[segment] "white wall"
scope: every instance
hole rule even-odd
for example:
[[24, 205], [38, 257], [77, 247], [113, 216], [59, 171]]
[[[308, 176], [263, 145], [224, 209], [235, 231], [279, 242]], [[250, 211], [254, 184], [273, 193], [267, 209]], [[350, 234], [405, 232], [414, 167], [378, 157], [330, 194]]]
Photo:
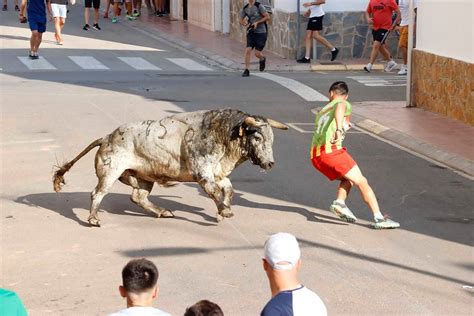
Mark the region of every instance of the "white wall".
[[417, 49], [431, 53], [464, 61], [474, 63], [473, 38], [473, 0], [419, 0], [418, 5], [417, 28]]
[[[369, 0], [326, 0], [326, 4], [322, 5], [325, 12], [331, 12], [354, 11], [365, 11]], [[277, 10], [285, 12], [297, 12], [297, 0], [271, 0], [274, 7]], [[301, 10], [303, 10], [302, 4], [310, 0], [300, 0]]]

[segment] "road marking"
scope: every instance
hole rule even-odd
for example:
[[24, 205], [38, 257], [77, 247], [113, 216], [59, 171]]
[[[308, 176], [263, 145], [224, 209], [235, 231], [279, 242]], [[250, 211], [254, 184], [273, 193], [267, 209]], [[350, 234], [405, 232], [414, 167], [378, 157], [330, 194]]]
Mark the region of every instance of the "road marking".
[[20, 145], [25, 144], [46, 143], [49, 142], [53, 142], [56, 140], [52, 139], [40, 139], [38, 140], [31, 140], [13, 141], [1, 142], [0, 145], [1, 146]]
[[[287, 123], [289, 122], [285, 123], [285, 124], [299, 132], [304, 134], [306, 133], [310, 133], [311, 135], [314, 131], [314, 123]], [[351, 129], [346, 133], [355, 134], [361, 134], [362, 132]]]
[[140, 57], [118, 57], [118, 59], [119, 59], [133, 68], [137, 70], [162, 70], [162, 69], [152, 64], [146, 60]]
[[33, 60], [28, 57], [18, 56], [18, 59], [27, 67], [31, 70], [56, 70], [56, 68], [45, 59], [41, 56], [37, 60]]
[[406, 77], [404, 76], [349, 76], [346, 78], [349, 78], [365, 85], [365, 86], [372, 87], [382, 87], [380, 86], [399, 87], [406, 86]]
[[87, 70], [109, 70], [109, 68], [103, 64], [98, 61], [98, 60], [91, 56], [68, 56], [69, 58], [70, 59], [80, 67]]
[[300, 96], [307, 101], [328, 101], [327, 97], [315, 90], [310, 87], [295, 80], [283, 77], [268, 73], [256, 73], [253, 75], [273, 81], [279, 84]]
[[193, 60], [188, 58], [168, 58], [166, 59], [177, 65], [187, 70], [198, 71], [213, 71], [212, 69], [200, 64]]

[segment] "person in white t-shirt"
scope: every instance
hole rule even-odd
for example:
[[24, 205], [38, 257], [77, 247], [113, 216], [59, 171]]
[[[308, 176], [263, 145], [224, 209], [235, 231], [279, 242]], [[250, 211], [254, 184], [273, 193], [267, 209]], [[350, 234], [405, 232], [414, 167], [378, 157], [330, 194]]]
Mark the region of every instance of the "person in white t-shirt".
[[301, 266], [300, 249], [297, 240], [293, 235], [286, 233], [278, 233], [269, 237], [266, 242], [264, 248], [263, 268], [267, 275], [270, 285], [271, 293], [272, 297], [265, 306], [261, 312], [261, 316], [327, 316], [327, 310], [325, 305], [318, 295], [301, 284], [298, 278], [298, 273]]
[[123, 284], [119, 288], [120, 295], [127, 300], [127, 308], [109, 315], [110, 316], [169, 316], [171, 315], [159, 309], [152, 307], [153, 300], [157, 297], [159, 290], [157, 283], [158, 277], [159, 275], [157, 267], [149, 260], [143, 258], [132, 260], [122, 269], [122, 278]]
[[[401, 67], [398, 73], [400, 75], [406, 75], [408, 71], [407, 61], [408, 57], [407, 53], [408, 45], [408, 36], [409, 14], [409, 0], [399, 0], [398, 4], [401, 14], [401, 21], [398, 29], [400, 33], [399, 43], [399, 47], [402, 53], [404, 63]], [[413, 0], [414, 8], [416, 14], [417, 0]]]
[[319, 33], [323, 28], [323, 19], [325, 14], [321, 6], [327, 1], [323, 0], [319, 0], [317, 1], [304, 3], [303, 6], [309, 9], [305, 12], [305, 16], [309, 16], [305, 38], [305, 56], [297, 60], [297, 62], [302, 63], [310, 63], [310, 54], [312, 43], [312, 38], [316, 39], [320, 43], [327, 47], [331, 52], [331, 61], [335, 60], [339, 52], [339, 49], [335, 47], [326, 39]]

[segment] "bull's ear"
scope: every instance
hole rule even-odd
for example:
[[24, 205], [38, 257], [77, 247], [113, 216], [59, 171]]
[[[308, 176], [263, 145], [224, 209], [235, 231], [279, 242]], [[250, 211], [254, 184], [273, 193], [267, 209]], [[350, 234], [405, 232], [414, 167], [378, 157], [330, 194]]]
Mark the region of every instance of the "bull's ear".
[[268, 118], [267, 120], [271, 127], [284, 130], [288, 130], [288, 126], [287, 126], [284, 124], [279, 122], [272, 119], [270, 119]]

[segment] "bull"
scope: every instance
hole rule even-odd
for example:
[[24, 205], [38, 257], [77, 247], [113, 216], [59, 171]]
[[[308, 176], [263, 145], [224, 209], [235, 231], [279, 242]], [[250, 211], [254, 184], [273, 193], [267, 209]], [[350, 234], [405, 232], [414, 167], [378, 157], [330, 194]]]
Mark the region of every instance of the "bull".
[[237, 166], [248, 160], [266, 170], [270, 169], [274, 164], [272, 144], [274, 138], [272, 127], [287, 130], [287, 126], [277, 121], [259, 116], [253, 116], [238, 110], [224, 109], [183, 113], [166, 117], [160, 120], [150, 120], [122, 125], [108, 135], [94, 141], [72, 160], [63, 164], [54, 174], [53, 181], [54, 191], [59, 192], [65, 183], [64, 174], [80, 159], [95, 147], [100, 146], [95, 157], [95, 167], [98, 183], [91, 195], [91, 206], [88, 221], [92, 226], [100, 226], [100, 221], [97, 213], [102, 200], [117, 179], [123, 183], [132, 187], [131, 199], [134, 203], [159, 217], [174, 217], [173, 213], [169, 210], [153, 204], [148, 198], [155, 182], [165, 187], [180, 182], [197, 182], [215, 203], [217, 207], [217, 223], [234, 215], [231, 209], [231, 201], [233, 194], [232, 185], [228, 177]]

